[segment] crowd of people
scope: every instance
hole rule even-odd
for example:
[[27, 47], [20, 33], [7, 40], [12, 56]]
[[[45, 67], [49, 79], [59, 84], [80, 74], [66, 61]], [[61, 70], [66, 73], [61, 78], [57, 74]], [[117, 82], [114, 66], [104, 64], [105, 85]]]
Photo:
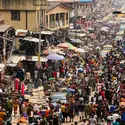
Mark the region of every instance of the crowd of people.
[[[45, 73], [43, 73], [42, 82], [35, 79], [36, 76], [34, 75], [34, 82], [31, 80], [30, 73], [26, 73], [26, 79], [24, 79], [25, 73], [20, 69], [13, 78], [14, 84], [12, 89], [11, 87], [11, 93], [6, 94], [3, 89], [1, 94], [0, 92], [0, 125], [5, 125], [3, 124], [12, 125], [11, 120], [13, 116], [16, 120], [18, 117], [18, 121], [17, 125], [24, 123], [33, 125], [55, 125], [71, 123], [71, 125], [98, 125], [96, 124], [105, 125], [125, 125], [125, 95], [124, 88], [125, 80], [124, 76], [125, 70], [125, 64], [124, 57], [125, 59], [124, 48], [124, 39], [116, 41], [114, 39], [119, 29], [119, 24], [110, 24], [106, 22], [95, 22], [95, 26], [93, 30], [90, 34], [93, 33], [96, 37], [93, 38], [91, 35], [86, 37], [84, 45], [78, 46], [82, 48], [85, 45], [89, 47], [90, 44], [93, 44], [89, 50], [88, 48], [88, 52], [82, 55], [78, 53], [75, 55], [73, 51], [67, 50], [65, 53], [65, 60], [54, 63], [50, 61], [43, 65], [43, 69]], [[55, 103], [52, 103], [51, 97], [43, 96], [44, 100], [46, 100], [46, 104], [44, 105], [40, 103], [35, 104], [25, 97], [26, 94], [30, 94], [32, 99], [34, 95], [33, 90], [33, 84], [35, 88], [42, 85], [44, 88], [43, 92], [47, 86], [50, 86], [51, 94], [58, 92], [66, 92], [66, 96], [67, 102], [65, 103], [61, 102], [60, 100]], [[102, 46], [108, 44], [112, 44], [113, 47], [109, 53], [107, 53], [105, 57], [101, 57], [100, 53]], [[108, 27], [109, 31], [107, 32], [99, 30], [102, 27]], [[50, 73], [49, 66], [54, 65]], [[38, 74], [38, 69], [35, 69], [35, 73]], [[27, 86], [27, 90], [25, 90], [25, 86]], [[100, 47], [100, 50], [95, 48]], [[49, 80], [50, 75], [52, 78]], [[21, 84], [18, 83], [21, 82]], [[46, 91], [49, 92], [49, 90]]]

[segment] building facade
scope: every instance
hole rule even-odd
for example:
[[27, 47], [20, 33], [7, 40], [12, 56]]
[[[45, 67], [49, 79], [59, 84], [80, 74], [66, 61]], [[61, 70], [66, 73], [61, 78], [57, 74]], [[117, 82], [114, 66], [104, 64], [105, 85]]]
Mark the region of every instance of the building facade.
[[[15, 27], [17, 30], [17, 28], [20, 29], [27, 29], [32, 30], [38, 26], [39, 19], [38, 21], [38, 19], [39, 7], [35, 5], [33, 1], [36, 1], [34, 0], [0, 0], [0, 14], [4, 21], [4, 24], [10, 25]], [[41, 0], [36, 0], [39, 1]]]
[[[65, 28], [69, 26], [69, 18], [71, 7], [69, 7], [66, 5], [60, 3], [56, 4], [53, 3], [53, 4], [49, 6], [44, 4], [43, 0], [0, 0], [0, 17], [3, 24], [4, 21], [4, 24], [13, 26], [16, 29], [33, 30], [31, 31], [38, 30], [39, 28], [40, 16], [41, 18], [41, 23], [43, 28], [51, 30], [55, 30], [61, 28]], [[41, 17], [40, 15], [41, 12]]]
[[47, 8], [45, 16], [46, 16], [45, 20], [46, 28], [50, 30], [55, 30], [67, 28], [69, 27], [70, 13], [70, 12], [72, 8], [66, 5], [66, 4], [61, 3], [59, 4], [53, 4]]

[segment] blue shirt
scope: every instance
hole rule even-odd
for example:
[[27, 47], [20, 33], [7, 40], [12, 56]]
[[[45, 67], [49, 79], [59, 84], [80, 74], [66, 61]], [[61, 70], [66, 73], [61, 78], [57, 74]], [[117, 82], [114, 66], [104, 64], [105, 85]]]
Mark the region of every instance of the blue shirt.
[[125, 121], [125, 112], [123, 112], [121, 116], [121, 120], [124, 121]]
[[116, 106], [112, 105], [110, 108], [110, 112], [114, 112], [116, 110]]

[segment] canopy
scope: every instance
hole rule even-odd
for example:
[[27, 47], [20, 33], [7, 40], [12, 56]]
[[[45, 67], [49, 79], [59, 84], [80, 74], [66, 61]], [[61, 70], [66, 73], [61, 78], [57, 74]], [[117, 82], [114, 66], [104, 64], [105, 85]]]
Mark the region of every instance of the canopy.
[[13, 55], [7, 60], [7, 64], [17, 64], [20, 60], [23, 61], [21, 60], [26, 60], [26, 57], [24, 56]]
[[[41, 31], [41, 34], [46, 35], [51, 35], [55, 33], [51, 31], [50, 31]], [[39, 32], [33, 32], [33, 34], [39, 34]]]
[[28, 32], [28, 30], [18, 29], [16, 29], [15, 35], [18, 36], [26, 36], [26, 35]]
[[112, 48], [114, 46], [110, 45], [106, 44], [108, 45], [104, 45], [103, 48]]
[[51, 54], [47, 56], [46, 59], [51, 60], [64, 60], [65, 58], [66, 57], [56, 54]]
[[[37, 62], [38, 60], [38, 56], [32, 56], [32, 61]], [[47, 62], [47, 59], [44, 57], [40, 57], [40, 61], [43, 62]]]
[[[39, 41], [39, 39], [32, 37], [26, 37], [22, 40], [33, 42], [38, 43]], [[45, 41], [41, 39], [41, 42]]]

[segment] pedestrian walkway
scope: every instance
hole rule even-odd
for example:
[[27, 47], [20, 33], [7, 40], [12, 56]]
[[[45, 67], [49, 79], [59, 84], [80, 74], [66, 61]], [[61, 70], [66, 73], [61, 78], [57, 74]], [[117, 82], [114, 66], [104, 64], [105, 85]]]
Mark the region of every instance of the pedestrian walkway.
[[[36, 103], [43, 103], [41, 104], [46, 103], [44, 97], [43, 99], [44, 95], [43, 88], [42, 86], [36, 89], [33, 89], [33, 96], [27, 95], [25, 95], [25, 98], [30, 100], [29, 101], [29, 102]], [[16, 125], [20, 117], [19, 111], [19, 107], [18, 110], [16, 117], [14, 117], [14, 111], [12, 114], [12, 125]], [[27, 125], [25, 123], [21, 125]]]

